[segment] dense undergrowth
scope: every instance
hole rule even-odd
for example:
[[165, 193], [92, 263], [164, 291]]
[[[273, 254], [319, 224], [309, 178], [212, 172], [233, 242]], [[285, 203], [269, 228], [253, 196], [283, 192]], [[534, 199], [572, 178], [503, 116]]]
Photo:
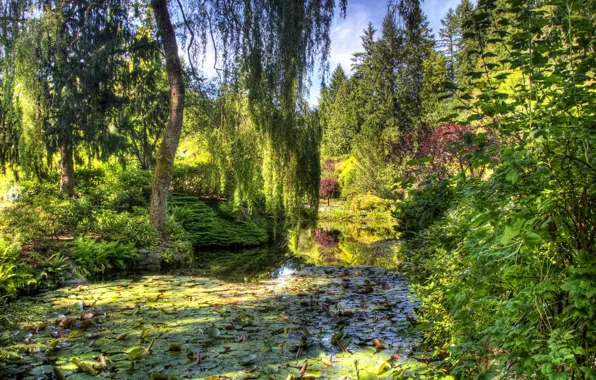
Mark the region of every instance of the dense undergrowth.
[[151, 186], [151, 175], [148, 171], [132, 168], [123, 169], [106, 166], [77, 170], [76, 196], [70, 197], [60, 194], [53, 178], [12, 183], [9, 193], [13, 195], [3, 202], [0, 218], [0, 298], [15, 297], [19, 292], [59, 284], [72, 276], [95, 277], [128, 269], [136, 261], [139, 249], [160, 254], [163, 265], [176, 265], [193, 261], [195, 249], [209, 247], [235, 247], [261, 245], [269, 240], [271, 228], [267, 218], [235, 207], [231, 202], [212, 201], [210, 206], [195, 196], [178, 194], [171, 196], [168, 225], [169, 241], [164, 245], [149, 220], [148, 203]]
[[[496, 5], [482, 3], [473, 20], [484, 28], [471, 37], [485, 38], [484, 50], [480, 51], [484, 73], [471, 73], [475, 87], [474, 101], [464, 105], [470, 123], [480, 120], [499, 142], [476, 154], [472, 159], [474, 166], [488, 169], [482, 177], [463, 172], [440, 179], [430, 178], [408, 193], [395, 214], [404, 240], [400, 254], [401, 268], [410, 274], [415, 292], [422, 302], [418, 315], [426, 336], [425, 345], [440, 360], [442, 371], [460, 378], [548, 378], [555, 379], [596, 378], [596, 180], [594, 146], [594, 54], [593, 13], [586, 13], [585, 2], [555, 2], [541, 7], [532, 3], [513, 2]], [[475, 134], [468, 140], [483, 142], [487, 135]]]

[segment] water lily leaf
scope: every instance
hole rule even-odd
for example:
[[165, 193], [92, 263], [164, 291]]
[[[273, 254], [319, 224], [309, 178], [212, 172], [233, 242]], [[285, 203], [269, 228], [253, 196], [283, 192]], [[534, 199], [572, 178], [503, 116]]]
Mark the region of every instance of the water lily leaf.
[[146, 328], [141, 332], [140, 337], [141, 341], [143, 341], [144, 342], [149, 334], [150, 329]]
[[218, 328], [212, 327], [209, 329], [209, 333], [210, 337], [214, 338], [219, 337], [221, 336], [221, 332]]
[[254, 364], [254, 363], [257, 359], [257, 355], [253, 354], [252, 354], [245, 357], [240, 360], [240, 364], [247, 366], [248, 365]]
[[183, 345], [179, 344], [170, 343], [169, 346], [169, 351], [172, 351], [177, 352], [181, 351]]
[[148, 375], [150, 375], [150, 379], [159, 380], [167, 380], [168, 378], [168, 377], [160, 372], [152, 372]]
[[361, 372], [359, 379], [362, 380], [378, 380], [378, 376], [375, 373], [367, 371], [362, 373]]
[[30, 372], [31, 375], [35, 375], [37, 376], [49, 374], [53, 373], [54, 371], [53, 367], [50, 365], [42, 365], [40, 366], [34, 367]]
[[128, 360], [133, 361], [137, 359], [146, 352], [144, 347], [139, 346], [135, 346], [125, 351], [127, 354]]

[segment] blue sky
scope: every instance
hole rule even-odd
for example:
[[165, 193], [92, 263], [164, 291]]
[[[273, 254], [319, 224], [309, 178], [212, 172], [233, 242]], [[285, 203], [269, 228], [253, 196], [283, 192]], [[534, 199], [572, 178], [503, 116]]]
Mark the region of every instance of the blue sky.
[[[351, 67], [351, 58], [354, 53], [362, 50], [360, 36], [370, 20], [376, 29], [380, 30], [383, 19], [387, 11], [387, 0], [348, 0], [347, 14], [345, 19], [341, 18], [338, 11], [334, 19], [331, 32], [331, 50], [329, 60], [331, 71], [340, 63], [347, 72]], [[455, 8], [461, 0], [426, 0], [422, 2], [422, 7], [431, 28], [436, 37], [441, 26], [440, 20], [445, 16], [449, 8]], [[319, 74], [314, 72], [309, 102], [313, 104], [318, 104], [320, 85]]]

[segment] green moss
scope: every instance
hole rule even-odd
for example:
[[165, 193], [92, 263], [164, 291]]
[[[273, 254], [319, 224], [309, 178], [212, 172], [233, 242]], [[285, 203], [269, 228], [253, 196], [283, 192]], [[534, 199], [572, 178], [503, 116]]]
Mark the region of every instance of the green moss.
[[238, 216], [234, 218], [226, 217], [219, 212], [211, 208], [196, 197], [173, 195], [169, 201], [169, 208], [171, 213], [188, 233], [189, 239], [195, 248], [206, 247], [251, 246], [265, 244], [269, 239], [266, 219], [260, 216]]

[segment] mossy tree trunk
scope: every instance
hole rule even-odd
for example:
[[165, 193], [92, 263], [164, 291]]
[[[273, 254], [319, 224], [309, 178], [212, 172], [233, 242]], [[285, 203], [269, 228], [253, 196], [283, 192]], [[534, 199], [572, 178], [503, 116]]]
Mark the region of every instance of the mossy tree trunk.
[[166, 58], [166, 69], [170, 86], [169, 109], [169, 119], [158, 152], [152, 186], [151, 205], [151, 221], [153, 225], [160, 233], [163, 239], [167, 238], [166, 220], [167, 204], [167, 197], [172, 177], [175, 156], [179, 141], [183, 122], [184, 100], [184, 88], [182, 71], [175, 33], [172, 26], [167, 6], [167, 0], [152, 0], [151, 4]]

